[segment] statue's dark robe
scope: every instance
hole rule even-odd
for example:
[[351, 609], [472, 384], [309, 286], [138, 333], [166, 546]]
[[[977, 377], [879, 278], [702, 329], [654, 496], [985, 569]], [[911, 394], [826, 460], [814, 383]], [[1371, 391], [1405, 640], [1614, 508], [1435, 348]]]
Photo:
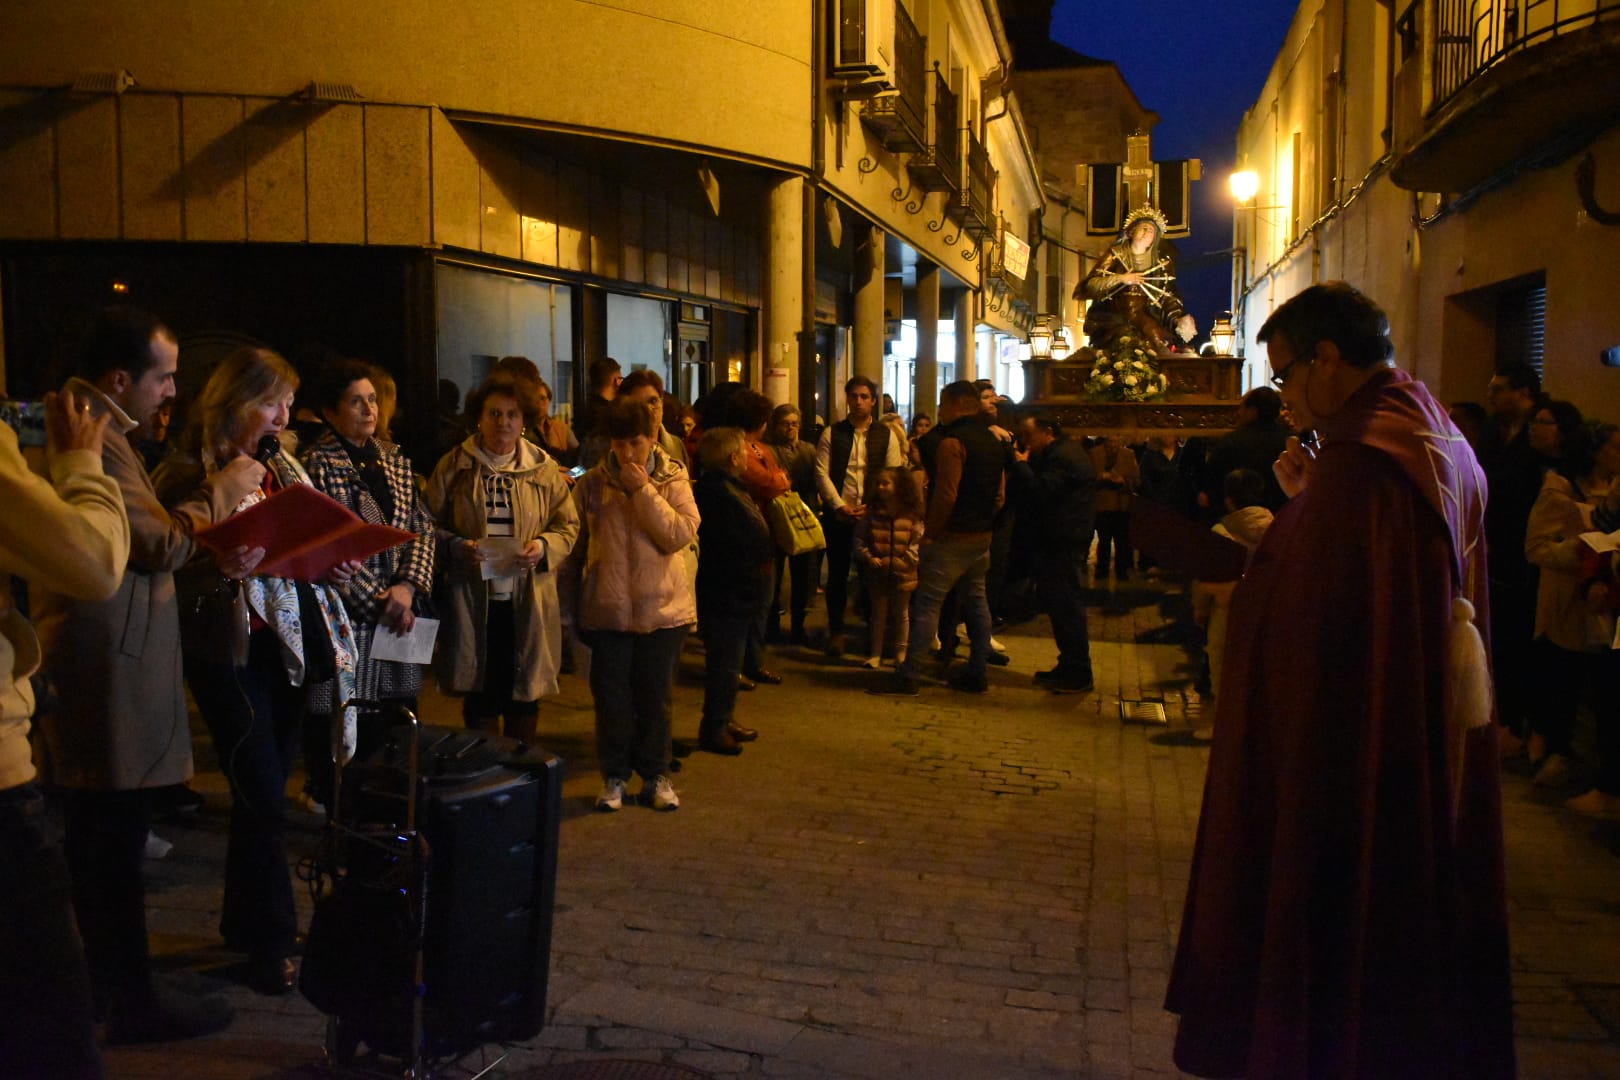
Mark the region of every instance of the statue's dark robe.
[[1173, 1056], [1180, 1068], [1202, 1076], [1265, 1078], [1496, 1078], [1513, 1076], [1512, 1019], [1498, 768], [1493, 724], [1447, 725], [1445, 679], [1455, 597], [1469, 598], [1485, 626], [1484, 482], [1471, 451], [1426, 388], [1400, 371], [1377, 372], [1320, 431], [1323, 441], [1307, 490], [1280, 511], [1233, 596], [1223, 684], [1181, 934], [1166, 1005], [1181, 1018]]

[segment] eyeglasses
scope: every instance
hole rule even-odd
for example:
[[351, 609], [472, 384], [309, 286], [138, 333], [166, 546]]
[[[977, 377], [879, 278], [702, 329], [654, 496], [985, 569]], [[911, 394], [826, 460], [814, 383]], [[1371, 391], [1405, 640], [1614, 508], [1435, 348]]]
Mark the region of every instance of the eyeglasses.
[[1296, 359], [1280, 371], [1276, 372], [1270, 376], [1269, 380], [1273, 386], [1280, 390], [1284, 387], [1293, 371], [1302, 365], [1308, 366], [1314, 358], [1314, 351]]

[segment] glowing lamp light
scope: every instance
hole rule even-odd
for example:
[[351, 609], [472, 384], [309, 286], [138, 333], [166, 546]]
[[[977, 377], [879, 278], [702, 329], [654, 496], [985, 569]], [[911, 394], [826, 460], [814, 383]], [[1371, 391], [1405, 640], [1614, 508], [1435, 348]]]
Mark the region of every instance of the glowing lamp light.
[[127, 294], [129, 290], [127, 283], [120, 281], [113, 281], [111, 284], [111, 291], [117, 294]]
[[1059, 326], [1055, 332], [1051, 352], [1053, 359], [1058, 360], [1065, 360], [1073, 352], [1073, 344], [1070, 332], [1067, 326]]
[[1048, 360], [1052, 358], [1053, 334], [1049, 319], [1042, 318], [1037, 320], [1030, 332], [1029, 343], [1032, 358], [1036, 360]]
[[1236, 338], [1236, 333], [1230, 318], [1222, 317], [1216, 319], [1210, 331], [1210, 343], [1213, 347], [1214, 354], [1218, 356], [1231, 356]]
[[1257, 195], [1260, 183], [1258, 174], [1252, 170], [1242, 170], [1230, 174], [1229, 181], [1229, 188], [1234, 199], [1241, 203], [1250, 201]]

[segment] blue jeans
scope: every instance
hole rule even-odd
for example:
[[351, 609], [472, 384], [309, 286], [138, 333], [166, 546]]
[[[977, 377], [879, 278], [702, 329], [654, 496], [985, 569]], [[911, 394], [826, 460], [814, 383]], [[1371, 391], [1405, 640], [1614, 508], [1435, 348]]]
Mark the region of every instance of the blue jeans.
[[668, 772], [670, 758], [672, 681], [688, 628], [675, 627], [642, 634], [614, 631], [589, 631], [581, 635], [591, 650], [590, 682], [595, 705], [597, 747], [600, 769], [605, 779], [628, 780], [634, 771], [648, 781]]
[[990, 560], [989, 543], [981, 539], [966, 540], [948, 534], [924, 542], [919, 568], [919, 585], [911, 600], [911, 626], [906, 660], [896, 669], [900, 675], [915, 679], [920, 664], [929, 654], [938, 629], [941, 608], [947, 596], [960, 581], [961, 612], [966, 622], [971, 645], [969, 675], [983, 676], [988, 665], [992, 627], [986, 592], [986, 578]]
[[104, 1075], [96, 1047], [90, 985], [76, 929], [60, 825], [46, 813], [44, 797], [36, 784], [29, 783], [0, 792], [0, 1065], [8, 1077], [99, 1078]]

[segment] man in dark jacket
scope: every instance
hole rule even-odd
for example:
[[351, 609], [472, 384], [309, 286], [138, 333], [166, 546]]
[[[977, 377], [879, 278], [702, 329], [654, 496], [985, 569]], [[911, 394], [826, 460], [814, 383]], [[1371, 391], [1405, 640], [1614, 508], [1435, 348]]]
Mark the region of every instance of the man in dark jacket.
[[1056, 668], [1036, 673], [1036, 680], [1058, 693], [1085, 693], [1094, 687], [1083, 593], [1087, 557], [1093, 526], [1097, 473], [1085, 449], [1065, 436], [1057, 420], [1030, 415], [1021, 423], [1021, 434], [1028, 451], [1019, 451], [1014, 469], [1020, 514], [1032, 528], [1036, 546], [1032, 569], [1041, 602], [1049, 614], [1060, 656]]
[[952, 688], [973, 693], [987, 692], [986, 670], [991, 652], [991, 622], [985, 587], [995, 515], [1005, 501], [1005, 478], [1012, 451], [991, 432], [980, 414], [978, 387], [966, 380], [951, 383], [942, 393], [939, 412], [941, 435], [936, 454], [919, 570], [919, 586], [912, 602], [912, 618], [907, 657], [889, 681], [871, 692], [891, 696], [917, 696], [917, 671], [937, 633], [941, 604], [958, 581], [963, 583], [962, 602], [972, 648], [967, 671], [949, 680]]
[[1239, 427], [1216, 442], [1210, 451], [1198, 500], [1203, 516], [1212, 522], [1224, 513], [1224, 481], [1229, 472], [1245, 468], [1259, 472], [1268, 482], [1263, 506], [1276, 512], [1287, 499], [1272, 473], [1272, 467], [1285, 447], [1289, 434], [1280, 420], [1282, 400], [1277, 391], [1267, 387], [1260, 387], [1248, 392], [1241, 400]]
[[735, 724], [734, 713], [748, 633], [772, 588], [774, 548], [767, 525], [758, 507], [738, 479], [747, 454], [742, 431], [722, 426], [705, 432], [698, 447], [703, 470], [692, 491], [702, 518], [699, 530], [699, 562], [696, 586], [699, 621], [705, 644], [705, 691], [699, 741], [702, 749], [727, 756], [741, 753], [740, 743], [757, 738], [757, 731]]

